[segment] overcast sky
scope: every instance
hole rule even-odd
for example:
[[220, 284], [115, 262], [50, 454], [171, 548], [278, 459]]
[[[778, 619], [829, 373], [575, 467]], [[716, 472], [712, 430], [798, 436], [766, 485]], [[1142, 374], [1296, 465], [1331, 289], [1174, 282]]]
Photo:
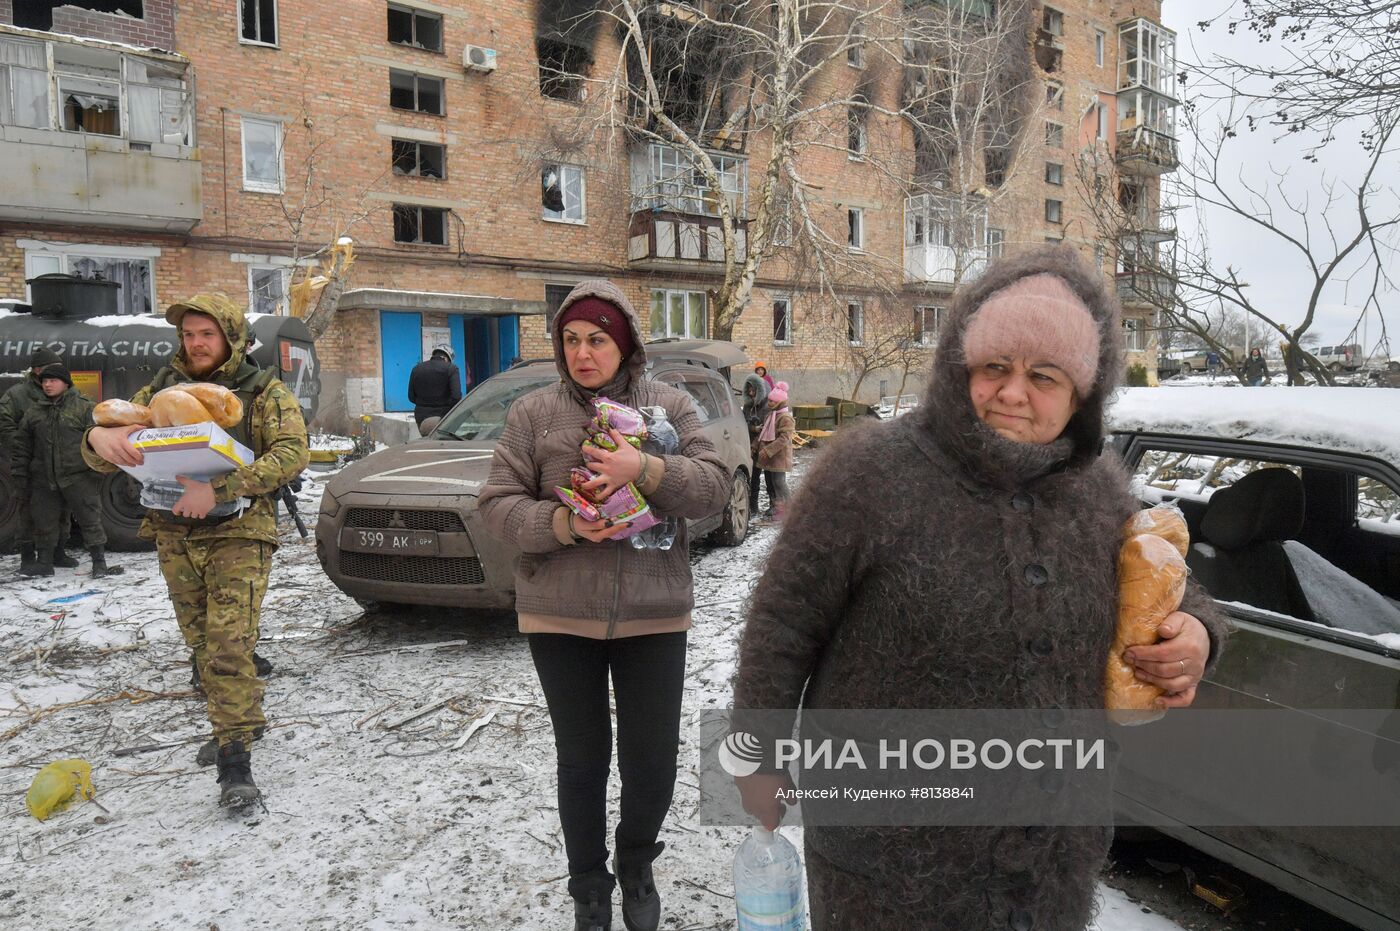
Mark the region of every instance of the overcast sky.
[[[1312, 280], [1300, 253], [1282, 240], [1264, 233], [1259, 226], [1220, 210], [1199, 210], [1188, 202], [1180, 205], [1178, 224], [1185, 233], [1204, 225], [1217, 266], [1232, 265], [1249, 284], [1256, 303], [1271, 310], [1271, 315], [1289, 324], [1302, 320]], [[1308, 196], [1314, 211], [1320, 210], [1324, 176], [1354, 186], [1362, 176], [1369, 157], [1352, 134], [1342, 134], [1320, 152], [1320, 165], [1301, 159], [1308, 146], [1297, 135], [1281, 140], [1277, 128], [1265, 127], [1253, 133], [1243, 130], [1226, 148], [1227, 177], [1236, 178], [1242, 173], [1257, 187], [1270, 180], [1269, 166], [1290, 170], [1286, 186], [1296, 201]], [[1182, 68], [1222, 53], [1238, 60], [1263, 63], [1278, 60], [1279, 49], [1266, 46], [1242, 28], [1232, 37], [1222, 23], [1202, 31], [1196, 23], [1241, 5], [1225, 0], [1164, 0], [1162, 17], [1164, 24], [1178, 33], [1177, 58]], [[1343, 340], [1357, 320], [1370, 280], [1365, 274], [1355, 276], [1349, 287], [1340, 281], [1324, 293], [1324, 305], [1313, 328], [1325, 344]], [[1381, 188], [1371, 220], [1400, 213], [1400, 153], [1389, 153], [1375, 178]], [[1390, 291], [1379, 298], [1391, 340], [1391, 355], [1400, 355], [1400, 295]], [[1336, 205], [1331, 215], [1340, 238], [1349, 238], [1357, 228], [1354, 198]], [[1382, 332], [1373, 311], [1365, 326], [1366, 351], [1372, 351]], [[1178, 128], [1184, 162], [1196, 144], [1179, 113]], [[1202, 120], [1202, 134], [1221, 119], [1226, 104], [1210, 104], [1218, 115]], [[1331, 243], [1325, 243], [1316, 251], [1323, 259], [1332, 257]], [[1202, 88], [1189, 85], [1182, 91], [1198, 100]], [[1293, 222], [1293, 232], [1301, 232], [1301, 223]], [[1392, 270], [1400, 278], [1399, 261]]]

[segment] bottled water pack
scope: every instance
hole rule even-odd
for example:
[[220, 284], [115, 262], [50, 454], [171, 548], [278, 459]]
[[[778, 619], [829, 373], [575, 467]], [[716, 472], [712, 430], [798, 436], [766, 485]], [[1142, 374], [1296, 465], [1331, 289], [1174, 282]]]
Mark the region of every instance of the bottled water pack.
[[[656, 457], [678, 453], [680, 447], [678, 435], [674, 427], [669, 421], [665, 408], [660, 406], [639, 408], [647, 425], [648, 437], [642, 442], [641, 451], [649, 456]], [[654, 526], [629, 538], [633, 547], [637, 549], [652, 549], [669, 550], [675, 541], [680, 526], [676, 517], [666, 517]]]

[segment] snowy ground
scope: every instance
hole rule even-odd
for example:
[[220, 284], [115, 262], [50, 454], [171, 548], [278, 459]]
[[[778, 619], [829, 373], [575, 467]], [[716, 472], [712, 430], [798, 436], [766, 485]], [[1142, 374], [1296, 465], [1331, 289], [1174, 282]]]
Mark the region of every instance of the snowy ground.
[[[196, 767], [193, 754], [206, 735], [203, 700], [188, 690], [189, 664], [152, 554], [118, 554], [125, 576], [92, 581], [85, 565], [40, 582], [16, 580], [16, 556], [0, 561], [0, 925], [13, 928], [272, 929], [547, 929], [569, 925], [564, 860], [553, 790], [554, 759], [550, 726], [525, 645], [509, 615], [486, 618], [436, 611], [412, 618], [366, 614], [325, 580], [309, 544], [287, 532], [264, 608], [261, 653], [277, 664], [265, 697], [271, 728], [254, 749], [254, 774], [266, 794], [267, 812], [230, 816], [217, 808], [214, 771]], [[734, 929], [730, 862], [746, 830], [698, 824], [697, 752], [685, 727], [676, 802], [662, 835], [669, 849], [657, 865], [667, 930]], [[741, 548], [695, 550], [696, 601], [684, 714], [727, 705], [744, 600], [778, 531], [759, 526]], [[83, 803], [40, 824], [24, 811], [24, 792], [40, 765], [74, 755], [90, 760], [101, 806]], [[1104, 886], [1098, 931], [1168, 931], [1179, 927]], [[310, 481], [301, 496], [302, 513], [314, 517], [321, 485]], [[398, 722], [445, 699], [450, 702], [414, 720]]]

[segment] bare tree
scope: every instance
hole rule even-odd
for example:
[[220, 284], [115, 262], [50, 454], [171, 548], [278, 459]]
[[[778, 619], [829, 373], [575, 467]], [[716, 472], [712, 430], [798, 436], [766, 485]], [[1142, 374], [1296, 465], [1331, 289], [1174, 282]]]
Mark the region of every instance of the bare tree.
[[[1223, 27], [1233, 36], [1242, 30], [1275, 47], [1282, 60], [1265, 65], [1223, 56], [1201, 67], [1227, 94], [1263, 104], [1266, 122], [1292, 133], [1318, 134], [1317, 148], [1331, 141], [1339, 123], [1354, 120], [1363, 125], [1362, 140], [1367, 149], [1384, 143], [1382, 128], [1400, 90], [1400, 3], [1395, 0], [1245, 0], [1220, 16], [1199, 23], [1200, 28]], [[1251, 129], [1256, 125], [1254, 116], [1244, 121]]]
[[[893, 296], [905, 283], [902, 258], [867, 251], [842, 202], [847, 192], [824, 189], [813, 171], [818, 158], [862, 160], [887, 204], [924, 192], [938, 195], [954, 253], [953, 284], [986, 258], [986, 206], [1013, 169], [1036, 96], [1028, 48], [1029, 0], [907, 3], [903, 0], [679, 0], [620, 0], [599, 6], [574, 0], [557, 4], [538, 26], [542, 92], [571, 99], [576, 106], [566, 114], [549, 107], [546, 132], [521, 144], [522, 164], [595, 157], [625, 145], [632, 210], [631, 242], [655, 256], [709, 260], [718, 274], [709, 305], [711, 335], [730, 339], [760, 275], [823, 295], [832, 328], [842, 328], [843, 293], [853, 284]], [[590, 47], [602, 23], [617, 37], [620, 50], [612, 60], [596, 62], [563, 46]], [[984, 151], [994, 151], [996, 183], [988, 185]]]
[[[1379, 295], [1394, 286], [1386, 272], [1395, 255], [1394, 231], [1400, 223], [1400, 202], [1373, 180], [1396, 128], [1394, 113], [1374, 124], [1371, 157], [1362, 177], [1351, 186], [1335, 178], [1324, 178], [1317, 195], [1299, 195], [1290, 189], [1288, 169], [1270, 168], [1265, 182], [1241, 170], [1231, 177], [1224, 167], [1227, 144], [1238, 132], [1229, 114], [1213, 133], [1202, 133], [1199, 112], [1187, 110], [1188, 127], [1199, 143], [1195, 157], [1184, 164], [1178, 185], [1197, 207], [1216, 208], [1244, 221], [1277, 246], [1310, 279], [1295, 305], [1285, 308], [1262, 305], [1251, 288], [1248, 270], [1218, 264], [1211, 252], [1207, 231], [1176, 239], [1165, 248], [1142, 238], [1140, 220], [1108, 191], [1109, 185], [1091, 181], [1110, 169], [1098, 164], [1080, 165], [1080, 193], [1091, 208], [1101, 239], [1119, 244], [1119, 282], [1157, 311], [1160, 325], [1187, 335], [1192, 341], [1216, 351], [1227, 365], [1241, 373], [1244, 361], [1243, 345], [1233, 340], [1233, 320], [1243, 317], [1255, 333], [1260, 325], [1282, 344], [1289, 384], [1301, 383], [1304, 370], [1321, 384], [1333, 384], [1332, 374], [1305, 348], [1326, 290], [1338, 284], [1362, 289], [1360, 315], [1374, 312], [1384, 341], [1384, 319], [1379, 312]], [[1284, 318], [1300, 318], [1296, 324], [1283, 323]]]

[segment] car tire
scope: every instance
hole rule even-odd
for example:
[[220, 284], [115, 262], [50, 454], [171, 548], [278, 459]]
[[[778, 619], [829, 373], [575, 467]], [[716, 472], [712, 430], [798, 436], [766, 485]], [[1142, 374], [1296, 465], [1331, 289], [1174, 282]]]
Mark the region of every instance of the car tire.
[[99, 495], [103, 524], [107, 539], [107, 548], [116, 551], [143, 551], [153, 549], [154, 543], [140, 538], [139, 529], [147, 510], [140, 502], [140, 485], [131, 476], [119, 471], [103, 476]]
[[362, 607], [366, 613], [372, 613], [384, 615], [400, 615], [417, 613], [424, 610], [422, 606], [389, 602], [384, 602], [352, 596], [354, 601]]
[[13, 549], [18, 526], [19, 512], [22, 502], [18, 491], [6, 468], [0, 471], [0, 552], [8, 553]]
[[742, 469], [735, 472], [731, 490], [731, 497], [725, 508], [720, 525], [713, 533], [713, 538], [719, 545], [732, 547], [742, 544], [747, 537], [751, 515], [749, 507], [750, 484], [746, 474]]

